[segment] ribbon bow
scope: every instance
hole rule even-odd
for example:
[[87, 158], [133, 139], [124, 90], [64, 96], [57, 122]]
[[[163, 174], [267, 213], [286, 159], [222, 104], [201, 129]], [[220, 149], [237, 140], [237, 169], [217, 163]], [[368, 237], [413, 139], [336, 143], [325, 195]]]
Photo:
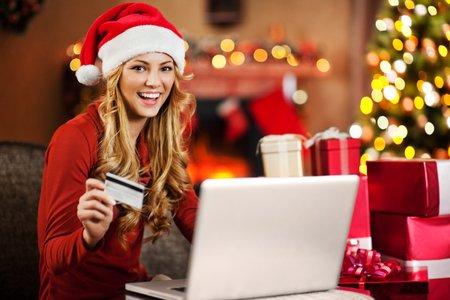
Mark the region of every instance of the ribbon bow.
[[325, 132], [320, 132], [316, 134], [305, 142], [304, 144], [306, 148], [309, 148], [316, 143], [316, 141], [335, 138], [338, 139], [345, 139], [349, 137], [349, 135], [348, 134], [344, 132], [340, 132], [338, 128], [336, 127], [330, 127], [330, 128], [324, 131]]
[[350, 275], [358, 277], [364, 277], [376, 279], [383, 279], [392, 274], [399, 272], [401, 269], [400, 264], [396, 261], [392, 260], [384, 262], [381, 262], [381, 254], [374, 250], [360, 249], [358, 243], [348, 242], [342, 268], [341, 275]]

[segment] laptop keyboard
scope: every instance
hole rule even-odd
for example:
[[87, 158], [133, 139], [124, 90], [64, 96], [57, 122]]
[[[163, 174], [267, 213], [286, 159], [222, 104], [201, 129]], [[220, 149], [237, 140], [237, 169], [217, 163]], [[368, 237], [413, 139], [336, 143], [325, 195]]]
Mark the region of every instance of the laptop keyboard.
[[373, 300], [373, 298], [369, 296], [353, 292], [346, 291], [340, 290], [329, 290], [331, 291], [322, 292], [310, 293], [291, 295], [280, 296], [261, 298], [256, 298], [254, 299], [269, 300], [334, 300], [338, 299], [351, 300]]
[[182, 292], [186, 292], [186, 287], [178, 287], [176, 288], [171, 288], [169, 289], [177, 291]]

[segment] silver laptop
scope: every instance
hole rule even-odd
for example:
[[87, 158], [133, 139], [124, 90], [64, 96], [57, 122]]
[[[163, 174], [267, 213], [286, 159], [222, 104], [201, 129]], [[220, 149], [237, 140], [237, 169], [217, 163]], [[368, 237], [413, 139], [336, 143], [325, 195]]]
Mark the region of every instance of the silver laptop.
[[215, 179], [203, 181], [200, 192], [200, 201], [190, 259], [187, 280], [156, 281], [126, 284], [126, 290], [162, 299], [235, 299], [265, 297], [331, 290], [336, 287], [340, 270], [358, 182], [358, 177], [354, 175], [322, 176], [291, 178], [264, 178]]

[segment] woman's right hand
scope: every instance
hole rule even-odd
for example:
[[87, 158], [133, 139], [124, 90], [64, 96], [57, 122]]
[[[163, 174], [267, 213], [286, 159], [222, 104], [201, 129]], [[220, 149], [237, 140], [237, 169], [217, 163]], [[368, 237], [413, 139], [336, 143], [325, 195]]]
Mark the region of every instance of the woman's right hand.
[[111, 223], [113, 218], [113, 208], [116, 202], [104, 191], [105, 187], [103, 182], [96, 179], [90, 178], [86, 180], [86, 191], [79, 199], [79, 203], [77, 209], [77, 215], [84, 228], [83, 237], [85, 244], [90, 248], [94, 248], [101, 239], [103, 238]]

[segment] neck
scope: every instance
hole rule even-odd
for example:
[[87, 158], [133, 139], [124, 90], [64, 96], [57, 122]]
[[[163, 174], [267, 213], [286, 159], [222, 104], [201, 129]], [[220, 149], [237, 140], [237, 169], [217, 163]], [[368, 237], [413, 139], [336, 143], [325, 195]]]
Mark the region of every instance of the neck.
[[129, 128], [128, 128], [130, 136], [135, 145], [137, 140], [137, 139], [140, 133], [143, 129], [145, 125], [147, 120], [146, 119], [142, 120], [129, 120]]

